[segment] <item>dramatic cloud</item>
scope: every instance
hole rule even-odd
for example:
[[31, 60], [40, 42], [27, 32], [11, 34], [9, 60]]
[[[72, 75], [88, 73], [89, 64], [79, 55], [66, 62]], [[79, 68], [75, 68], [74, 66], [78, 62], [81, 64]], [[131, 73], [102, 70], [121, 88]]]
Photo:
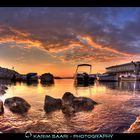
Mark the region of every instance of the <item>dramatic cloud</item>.
[[[115, 60], [138, 60], [140, 52], [140, 27], [140, 8], [81, 8], [49, 8], [0, 8], [0, 45], [1, 51], [4, 51], [4, 44], [8, 44], [10, 48], [17, 48], [31, 49], [35, 48], [44, 54], [49, 55], [63, 62], [80, 62], [81, 60], [87, 62], [91, 61], [102, 62], [112, 62]], [[26, 54], [27, 53], [18, 58], [25, 61]], [[35, 57], [38, 52], [33, 56]], [[5, 48], [8, 49], [8, 47]]]

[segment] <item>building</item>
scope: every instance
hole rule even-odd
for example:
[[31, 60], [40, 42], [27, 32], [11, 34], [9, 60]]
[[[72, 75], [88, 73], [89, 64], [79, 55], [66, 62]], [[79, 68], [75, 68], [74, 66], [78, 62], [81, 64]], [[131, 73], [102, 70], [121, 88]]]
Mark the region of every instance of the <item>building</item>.
[[99, 78], [99, 80], [104, 81], [119, 81], [120, 79], [123, 80], [121, 79], [126, 80], [140, 80], [140, 61], [135, 62], [131, 61], [133, 62], [117, 65], [111, 66], [106, 68], [106, 73], [101, 75]]
[[125, 74], [129, 74], [127, 75], [132, 74], [134, 74], [139, 75], [140, 73], [140, 61], [134, 62], [132, 60], [132, 62], [119, 65], [117, 65], [109, 67], [106, 68], [107, 73], [114, 73], [120, 75]]

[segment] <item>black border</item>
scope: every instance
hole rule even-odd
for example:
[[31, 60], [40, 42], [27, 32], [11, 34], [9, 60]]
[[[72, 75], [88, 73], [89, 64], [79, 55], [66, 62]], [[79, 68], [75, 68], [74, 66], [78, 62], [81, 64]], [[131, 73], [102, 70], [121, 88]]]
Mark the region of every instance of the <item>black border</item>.
[[[6, 1], [8, 0], [4, 0], [0, 2], [0, 7], [140, 7], [140, 2], [139, 4], [138, 0], [102, 0], [33, 0], [35, 1], [31, 0], [12, 0]], [[26, 138], [24, 133], [2, 133], [4, 134], [0, 134], [0, 140], [11, 140], [9, 139], [18, 140], [30, 140], [34, 138]], [[123, 140], [127, 139], [131, 139], [138, 140], [140, 139], [140, 133], [123, 133], [117, 134], [115, 132], [112, 139], [114, 140], [118, 140], [123, 139]], [[72, 136], [73, 134], [66, 133], [68, 134], [66, 135]], [[63, 135], [63, 133], [58, 133], [60, 134], [55, 134], [57, 135]], [[53, 135], [49, 133], [48, 133], [48, 135]], [[81, 134], [85, 134], [87, 133], [83, 133]], [[37, 133], [40, 134], [41, 136], [41, 133]], [[35, 134], [34, 132], [33, 134]], [[44, 134], [43, 132], [42, 134]], [[56, 133], [52, 133], [54, 134]], [[100, 134], [102, 134], [101, 132]]]
[[2, 0], [0, 3], [0, 7], [138, 7], [140, 6], [140, 2], [137, 0]]
[[[33, 138], [33, 136], [27, 138], [24, 133], [2, 133], [4, 134], [0, 134], [0, 139], [3, 140], [17, 140], [15, 139], [20, 140], [43, 140], [54, 139], [54, 140], [58, 139], [62, 140], [64, 139], [68, 139], [66, 140], [71, 139], [84, 140], [84, 138], [73, 138], [73, 135], [91, 135], [95, 134], [94, 135], [98, 134], [101, 135], [105, 133], [77, 133], [73, 134], [67, 133], [45, 133], [47, 134], [43, 133], [32, 133], [32, 135], [51, 135], [49, 136], [55, 135], [60, 137], [62, 135], [68, 135], [68, 138], [61, 138], [63, 139], [57, 138], [51, 138], [53, 137], [47, 138]], [[139, 140], [140, 138], [140, 133], [115, 133], [113, 134], [112, 132], [113, 136], [112, 138], [88, 138], [86, 139], [98, 140], [96, 139], [101, 140], [121, 140], [121, 139], [125, 140], [130, 139], [135, 140]], [[105, 134], [107, 134], [106, 132]]]

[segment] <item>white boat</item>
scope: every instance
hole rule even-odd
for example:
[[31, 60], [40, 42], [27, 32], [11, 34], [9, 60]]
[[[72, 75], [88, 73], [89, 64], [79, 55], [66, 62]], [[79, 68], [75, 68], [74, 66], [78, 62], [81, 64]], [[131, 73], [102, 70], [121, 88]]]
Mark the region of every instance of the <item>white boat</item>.
[[106, 73], [99, 75], [99, 79], [98, 77], [99, 81], [118, 81], [118, 76], [117, 78], [116, 74], [109, 74]]
[[120, 77], [120, 80], [123, 81], [137, 81], [138, 79], [137, 75], [124, 75]]

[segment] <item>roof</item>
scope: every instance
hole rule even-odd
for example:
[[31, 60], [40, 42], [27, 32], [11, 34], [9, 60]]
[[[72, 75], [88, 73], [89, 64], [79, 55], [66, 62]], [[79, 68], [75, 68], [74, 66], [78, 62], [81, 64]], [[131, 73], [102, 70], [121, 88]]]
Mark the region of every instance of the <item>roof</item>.
[[136, 63], [140, 63], [140, 61], [133, 62], [132, 60], [132, 62], [123, 64], [111, 66], [106, 68], [107, 69], [113, 68], [117, 67], [122, 66], [133, 64], [135, 65]]
[[89, 64], [80, 64], [76, 66], [79, 66], [77, 67], [82, 66], [93, 66]]

